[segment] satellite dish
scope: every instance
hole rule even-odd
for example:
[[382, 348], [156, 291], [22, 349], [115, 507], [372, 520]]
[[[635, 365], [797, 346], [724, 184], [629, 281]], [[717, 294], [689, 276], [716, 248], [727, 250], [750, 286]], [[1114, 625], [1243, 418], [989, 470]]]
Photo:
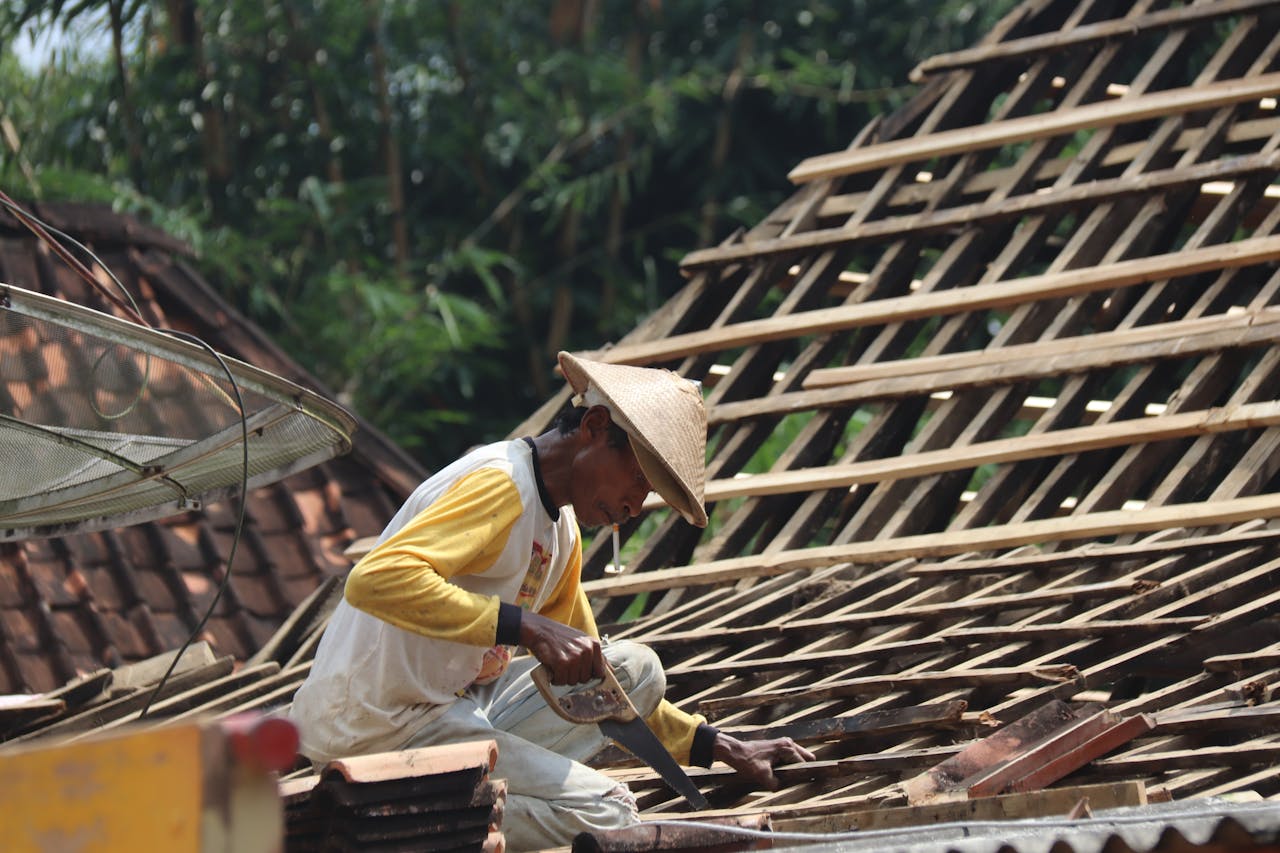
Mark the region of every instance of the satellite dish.
[[[219, 359], [204, 348], [142, 325], [21, 288], [0, 284], [0, 542], [120, 527], [189, 510], [240, 491], [243, 456], [241, 414], [234, 389]], [[242, 398], [248, 435], [248, 487], [262, 486], [349, 450], [356, 422], [343, 408], [287, 380], [244, 363], [225, 358]]]

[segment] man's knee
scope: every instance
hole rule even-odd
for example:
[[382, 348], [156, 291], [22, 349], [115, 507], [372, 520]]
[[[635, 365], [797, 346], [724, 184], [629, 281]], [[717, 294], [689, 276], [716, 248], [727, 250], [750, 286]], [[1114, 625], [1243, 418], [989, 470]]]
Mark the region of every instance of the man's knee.
[[665, 672], [657, 654], [647, 646], [629, 640], [620, 640], [608, 644], [605, 648], [605, 654], [621, 685], [626, 691], [632, 703], [642, 716], [646, 716], [654, 710], [665, 694], [666, 686]]

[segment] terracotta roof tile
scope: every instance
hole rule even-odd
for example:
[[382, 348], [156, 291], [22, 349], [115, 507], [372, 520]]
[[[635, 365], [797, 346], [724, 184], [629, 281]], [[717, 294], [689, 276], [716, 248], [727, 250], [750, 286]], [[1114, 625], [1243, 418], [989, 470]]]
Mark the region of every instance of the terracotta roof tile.
[[[227, 558], [236, 519], [234, 504], [224, 500], [155, 523], [53, 540], [34, 540], [0, 549], [0, 693], [52, 689], [91, 660], [134, 662], [180, 646], [198, 620]], [[257, 489], [249, 498], [249, 536], [239, 545], [230, 588], [208, 631], [218, 653], [245, 657], [257, 649], [325, 576], [345, 572], [350, 564], [340, 554], [355, 534], [350, 519], [379, 530], [405, 495], [402, 482], [422, 475], [416, 465], [364, 422], [356, 433], [354, 451], [341, 464], [318, 466], [275, 485]], [[187, 251], [167, 236], [102, 208], [44, 204], [37, 210], [61, 229], [84, 238], [82, 227], [92, 229], [92, 243], [139, 300], [144, 316], [202, 336], [217, 350], [316, 389], [318, 383], [221, 301], [184, 263], [175, 262], [169, 251]], [[93, 366], [95, 355], [40, 340], [33, 328], [21, 323], [0, 339], [0, 409], [14, 413], [61, 415], [85, 409], [89, 402], [65, 392], [65, 380]], [[0, 214], [0, 282], [55, 296], [120, 315], [11, 219]], [[147, 392], [169, 402], [164, 424], [138, 424], [138, 429], [163, 428], [179, 436], [202, 425], [184, 401], [188, 380], [155, 365], [148, 375]], [[120, 407], [134, 394], [130, 367], [99, 368], [99, 406]], [[65, 629], [66, 643], [53, 637]]]
[[114, 572], [109, 568], [84, 564], [76, 573], [83, 579], [87, 589], [86, 594], [95, 601], [106, 611], [118, 611], [133, 603], [135, 597], [120, 588]]
[[101, 614], [102, 624], [107, 635], [109, 644], [104, 654], [104, 664], [115, 666], [130, 660], [138, 660], [147, 656], [150, 650], [149, 645], [132, 619], [119, 610], [106, 609]]
[[0, 557], [0, 608], [18, 607], [24, 605], [31, 597], [28, 592], [28, 587], [23, 576], [7, 557]]

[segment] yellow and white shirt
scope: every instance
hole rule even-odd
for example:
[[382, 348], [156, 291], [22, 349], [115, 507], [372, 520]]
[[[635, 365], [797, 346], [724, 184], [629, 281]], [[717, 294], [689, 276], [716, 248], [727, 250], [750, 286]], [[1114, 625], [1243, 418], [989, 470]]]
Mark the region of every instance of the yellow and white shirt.
[[[385, 529], [375, 547], [353, 569], [320, 644], [309, 676], [297, 692], [290, 713], [301, 734], [301, 752], [317, 764], [338, 757], [397, 749], [445, 709], [470, 685], [494, 680], [506, 667], [512, 649], [499, 644], [500, 610], [505, 634], [511, 634], [511, 606], [533, 611], [598, 637], [593, 615], [580, 585], [581, 537], [572, 508], [551, 505], [542, 486], [531, 441], [498, 442], [475, 450], [420, 484]], [[679, 762], [687, 763], [701, 717], [688, 715], [664, 700], [646, 721]]]

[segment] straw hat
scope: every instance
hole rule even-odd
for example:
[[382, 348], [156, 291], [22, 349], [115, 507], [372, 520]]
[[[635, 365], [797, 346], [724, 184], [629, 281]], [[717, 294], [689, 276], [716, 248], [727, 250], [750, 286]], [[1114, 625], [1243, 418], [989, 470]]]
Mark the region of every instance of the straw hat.
[[698, 527], [706, 527], [707, 516], [704, 505], [706, 414], [699, 386], [669, 370], [594, 362], [560, 351], [558, 358], [560, 367], [576, 394], [574, 404], [578, 406], [605, 405], [615, 423], [626, 432], [641, 468], [656, 492], [688, 521]]

